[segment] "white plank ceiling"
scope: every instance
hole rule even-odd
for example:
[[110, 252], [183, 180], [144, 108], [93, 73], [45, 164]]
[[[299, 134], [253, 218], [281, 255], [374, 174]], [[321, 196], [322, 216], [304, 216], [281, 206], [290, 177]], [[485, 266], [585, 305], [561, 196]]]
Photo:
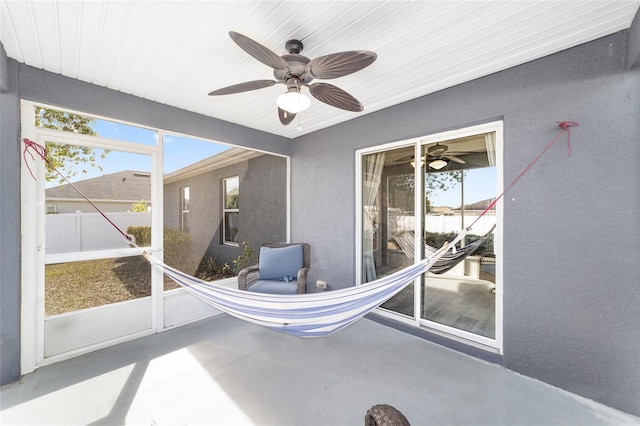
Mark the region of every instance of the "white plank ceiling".
[[[508, 68], [629, 28], [640, 4], [640, 0], [592, 1], [323, 1], [3, 1], [0, 6], [0, 39], [9, 57], [28, 65], [187, 110], [290, 138], [321, 129], [458, 84]], [[302, 54], [310, 58], [348, 50], [372, 50], [379, 58], [369, 67], [348, 76], [326, 81], [348, 91], [364, 105], [364, 112], [357, 113], [338, 110], [311, 97], [312, 106], [287, 127], [278, 121], [275, 100], [286, 89], [281, 85], [238, 94], [215, 97], [207, 96], [211, 90], [251, 80], [273, 79], [272, 70], [245, 53], [228, 36], [229, 30], [242, 33], [280, 55], [286, 53], [284, 45], [288, 39], [301, 39], [305, 45]]]

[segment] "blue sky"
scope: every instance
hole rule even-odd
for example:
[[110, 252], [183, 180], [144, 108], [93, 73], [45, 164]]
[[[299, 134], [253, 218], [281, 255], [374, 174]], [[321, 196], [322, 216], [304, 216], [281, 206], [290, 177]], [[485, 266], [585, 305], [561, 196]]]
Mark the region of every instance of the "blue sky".
[[[231, 148], [229, 146], [173, 134], [165, 134], [163, 148], [164, 174], [170, 173], [177, 170]], [[105, 151], [96, 149], [96, 162], [102, 169], [85, 164], [76, 166], [66, 166], [78, 172], [69, 179], [74, 182], [126, 170], [144, 171], [151, 172], [151, 157], [146, 155], [126, 153], [119, 151], [111, 151], [104, 159], [99, 156]], [[148, 129], [102, 120], [96, 120], [94, 128], [98, 136], [112, 139], [149, 145], [156, 146], [157, 132]], [[46, 183], [46, 187], [60, 185], [58, 180]]]
[[[165, 134], [163, 159], [164, 163], [163, 173], [167, 174], [231, 148], [229, 146], [173, 134]], [[151, 171], [151, 162], [149, 156], [112, 151], [104, 158], [97, 161], [104, 170], [82, 166], [88, 173], [79, 173], [73, 177], [71, 181], [77, 181], [125, 170]], [[99, 136], [123, 141], [132, 142], [148, 145], [156, 145], [157, 132], [148, 129], [102, 120], [96, 120], [95, 130]], [[472, 203], [496, 196], [496, 173], [495, 168], [467, 170], [465, 181], [465, 203]], [[434, 191], [430, 195], [432, 205], [456, 207], [460, 206], [460, 190], [459, 186], [446, 191]], [[59, 182], [50, 182], [47, 187], [59, 184]], [[102, 152], [96, 149], [98, 155]]]
[[[497, 196], [496, 179], [496, 167], [488, 167], [477, 169], [467, 170], [465, 174], [464, 187], [464, 204], [470, 204]], [[434, 191], [430, 196], [430, 201], [433, 206], [442, 206], [457, 207], [461, 206], [460, 188], [459, 184], [446, 191]]]
[[[165, 134], [163, 151], [164, 168], [163, 173], [167, 174], [228, 149], [229, 146], [171, 134]], [[155, 131], [133, 126], [101, 120], [97, 120], [96, 131], [99, 136], [114, 139], [151, 145], [155, 145], [157, 135]], [[135, 156], [125, 155], [118, 153], [112, 152], [105, 161], [101, 164], [104, 169], [103, 174], [129, 169], [136, 170], [137, 162]]]

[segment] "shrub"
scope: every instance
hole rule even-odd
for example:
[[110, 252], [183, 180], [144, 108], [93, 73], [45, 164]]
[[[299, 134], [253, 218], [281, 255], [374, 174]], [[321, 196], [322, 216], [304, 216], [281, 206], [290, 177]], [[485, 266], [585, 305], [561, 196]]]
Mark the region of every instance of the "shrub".
[[235, 267], [234, 269], [238, 272], [245, 268], [257, 264], [257, 259], [247, 241], [243, 241], [243, 253], [236, 258], [232, 261]]
[[436, 248], [440, 248], [445, 242], [449, 242], [453, 240], [457, 236], [456, 232], [443, 233], [431, 232], [425, 232], [425, 243], [430, 246]]
[[198, 277], [207, 280], [212, 280], [221, 279], [225, 277], [235, 275], [228, 263], [221, 265], [217, 262], [215, 257], [204, 257], [201, 262], [198, 269]]
[[[193, 255], [192, 250], [192, 242], [191, 235], [182, 231], [164, 228], [164, 237], [163, 241], [164, 251], [164, 263], [191, 275], [197, 271], [200, 259], [196, 259]], [[149, 246], [151, 243], [151, 228], [147, 226], [132, 226], [127, 228], [127, 233], [133, 235], [136, 239], [138, 246]]]
[[147, 226], [129, 226], [126, 231], [128, 235], [129, 234], [133, 235], [136, 241], [139, 246], [149, 246], [151, 243], [151, 227]]
[[[457, 232], [442, 233], [430, 232], [425, 232], [425, 243], [430, 246], [436, 248], [440, 248], [446, 242], [450, 242], [457, 236]], [[493, 252], [493, 235], [491, 235], [483, 245], [476, 250], [475, 254], [480, 255], [486, 252]], [[484, 237], [473, 234], [468, 234], [466, 237], [466, 244], [472, 243]]]
[[149, 206], [145, 200], [140, 200], [140, 201], [133, 203], [128, 212], [146, 212], [149, 210]]

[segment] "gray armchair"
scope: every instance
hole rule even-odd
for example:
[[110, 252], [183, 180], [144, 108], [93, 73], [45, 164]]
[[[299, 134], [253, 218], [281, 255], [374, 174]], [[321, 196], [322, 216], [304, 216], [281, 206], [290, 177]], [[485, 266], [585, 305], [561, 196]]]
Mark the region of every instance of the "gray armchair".
[[310, 246], [306, 243], [265, 243], [260, 247], [259, 264], [242, 269], [238, 275], [238, 289], [247, 291], [278, 294], [302, 294], [307, 292], [307, 276], [310, 266]]

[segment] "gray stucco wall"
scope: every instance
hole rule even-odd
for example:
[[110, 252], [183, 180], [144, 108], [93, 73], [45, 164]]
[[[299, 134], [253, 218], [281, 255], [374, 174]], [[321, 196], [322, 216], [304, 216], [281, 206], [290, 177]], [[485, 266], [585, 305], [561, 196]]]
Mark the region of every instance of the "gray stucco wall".
[[628, 69], [640, 67], [640, 8], [636, 14], [633, 21], [632, 25], [629, 31], [629, 43], [627, 57], [627, 65]]
[[313, 279], [322, 278], [335, 288], [352, 285], [355, 274], [355, 176], [354, 151], [360, 148], [500, 119], [504, 120], [504, 171], [505, 187], [520, 171], [560, 131], [555, 120], [574, 120], [581, 125], [572, 129], [573, 151], [568, 159], [566, 143], [557, 143], [508, 195], [504, 209], [504, 365], [510, 369], [629, 412], [640, 414], [640, 275], [639, 217], [640, 71], [625, 71], [627, 32], [622, 32], [593, 42], [326, 129], [295, 140], [292, 161], [292, 234], [295, 239], [311, 242], [314, 252], [312, 267]]
[[286, 242], [287, 235], [287, 159], [280, 157], [267, 155], [251, 159], [244, 175], [240, 177], [240, 224], [239, 241], [246, 240], [257, 256], [261, 244], [269, 242]]
[[[165, 226], [174, 229], [180, 229], [180, 206], [181, 188], [189, 186], [190, 200], [189, 225], [193, 243], [193, 249], [200, 257], [215, 255], [217, 261], [222, 263], [227, 262], [231, 264], [231, 260], [238, 256], [238, 248], [221, 244], [222, 224], [220, 203], [222, 198], [221, 179], [237, 175], [243, 175], [248, 164], [244, 162], [220, 169], [208, 172], [169, 184], [164, 186], [164, 214]], [[216, 250], [211, 250], [212, 246], [216, 246]]]
[[[1, 67], [2, 73], [3, 88], [0, 93], [0, 233], [2, 240], [0, 247], [0, 384], [5, 384], [17, 380], [20, 375], [20, 253], [20, 157], [20, 130], [17, 62], [10, 60]], [[7, 61], [3, 52], [0, 61]], [[0, 51], [5, 51], [0, 43]]]
[[219, 263], [228, 263], [233, 267], [232, 260], [242, 254], [243, 250], [242, 244], [238, 247], [222, 244], [222, 213], [221, 209], [222, 193], [222, 179], [239, 175], [240, 187], [239, 242], [246, 241], [257, 256], [260, 245], [265, 242], [278, 242], [286, 240], [286, 189], [287, 171], [285, 158], [272, 155], [264, 155], [244, 162], [164, 185], [164, 214], [165, 226], [179, 230], [180, 218], [180, 202], [181, 188], [189, 186], [190, 190], [190, 209], [191, 231], [195, 251], [201, 256], [214, 256]]

